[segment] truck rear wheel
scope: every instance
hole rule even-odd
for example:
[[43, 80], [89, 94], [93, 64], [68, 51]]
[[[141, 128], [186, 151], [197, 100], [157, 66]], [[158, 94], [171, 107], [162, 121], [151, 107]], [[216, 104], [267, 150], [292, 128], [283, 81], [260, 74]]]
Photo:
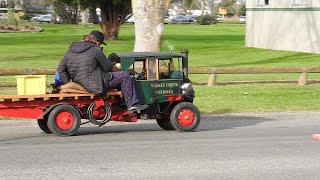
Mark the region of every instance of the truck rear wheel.
[[181, 102], [175, 106], [171, 112], [170, 119], [170, 121], [172, 125], [174, 128], [175, 129], [179, 131], [191, 131], [195, 129], [196, 129], [200, 122], [201, 116], [200, 118], [200, 113], [197, 107], [193, 104], [189, 102]]
[[169, 118], [164, 118], [162, 119], [156, 119], [157, 123], [162, 129], [167, 130], [173, 130], [175, 129], [172, 125]]
[[38, 120], [38, 125], [42, 131], [46, 133], [47, 134], [52, 134], [52, 133], [48, 127], [47, 124], [47, 120], [46, 119], [42, 120], [38, 119], [37, 122]]
[[48, 119], [47, 125], [50, 131], [59, 136], [69, 136], [73, 135], [79, 130], [81, 121], [81, 117], [80, 114], [77, 109], [70, 105], [63, 104], [56, 107], [50, 112]]

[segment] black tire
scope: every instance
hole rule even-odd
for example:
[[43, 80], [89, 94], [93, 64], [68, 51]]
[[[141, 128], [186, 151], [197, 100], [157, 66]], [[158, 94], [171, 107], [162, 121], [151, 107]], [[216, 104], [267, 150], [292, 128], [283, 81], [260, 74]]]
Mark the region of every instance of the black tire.
[[156, 119], [157, 123], [162, 129], [167, 130], [175, 130], [175, 129], [172, 125], [169, 118], [165, 118], [163, 119]]
[[55, 134], [59, 136], [69, 136], [73, 135], [79, 130], [81, 122], [81, 118], [80, 114], [77, 109], [70, 105], [69, 105], [63, 104], [65, 105], [60, 105], [54, 108], [50, 113], [48, 119], [47, 125], [50, 131]]
[[174, 128], [175, 129], [179, 131], [192, 131], [195, 129], [196, 129], [200, 122], [201, 116], [200, 118], [200, 113], [197, 107], [193, 104], [189, 102], [181, 102], [175, 106], [171, 112], [170, 119], [170, 121], [172, 125]]
[[38, 119], [37, 122], [38, 120], [38, 125], [43, 132], [47, 134], [52, 134], [52, 133], [48, 127], [47, 124], [47, 120], [45, 119], [42, 120]]

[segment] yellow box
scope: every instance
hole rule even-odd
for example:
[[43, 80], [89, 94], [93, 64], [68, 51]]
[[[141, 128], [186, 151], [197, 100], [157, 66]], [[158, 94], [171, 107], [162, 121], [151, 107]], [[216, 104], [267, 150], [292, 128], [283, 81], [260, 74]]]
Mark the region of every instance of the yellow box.
[[15, 76], [17, 80], [17, 85], [18, 95], [35, 95], [46, 94], [47, 90], [47, 75], [26, 75], [24, 76]]

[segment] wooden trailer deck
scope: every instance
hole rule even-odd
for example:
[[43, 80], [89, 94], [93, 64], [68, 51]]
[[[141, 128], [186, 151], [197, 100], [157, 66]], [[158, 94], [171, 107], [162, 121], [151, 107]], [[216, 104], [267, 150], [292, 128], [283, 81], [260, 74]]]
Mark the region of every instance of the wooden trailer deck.
[[[8, 102], [23, 101], [42, 100], [46, 101], [47, 100], [54, 100], [73, 99], [93, 99], [96, 97], [102, 97], [94, 94], [72, 94], [66, 93], [64, 94], [52, 94], [34, 95], [0, 95], [0, 102]], [[107, 98], [111, 96], [122, 96], [121, 91], [108, 91], [106, 95]]]

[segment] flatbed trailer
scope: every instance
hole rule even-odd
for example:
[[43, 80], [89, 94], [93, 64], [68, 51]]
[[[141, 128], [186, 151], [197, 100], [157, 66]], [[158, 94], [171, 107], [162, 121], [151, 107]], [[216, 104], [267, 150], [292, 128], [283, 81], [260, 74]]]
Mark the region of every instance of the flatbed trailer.
[[93, 94], [55, 94], [33, 95], [0, 95], [0, 116], [37, 119], [39, 127], [46, 133], [53, 133], [60, 136], [67, 136], [75, 134], [78, 130], [81, 124], [81, 119], [87, 119], [92, 123], [96, 125], [101, 126], [110, 121], [136, 122], [138, 117], [136, 113], [128, 113], [128, 111], [119, 104], [121, 97], [121, 91], [109, 91], [104, 97]]

